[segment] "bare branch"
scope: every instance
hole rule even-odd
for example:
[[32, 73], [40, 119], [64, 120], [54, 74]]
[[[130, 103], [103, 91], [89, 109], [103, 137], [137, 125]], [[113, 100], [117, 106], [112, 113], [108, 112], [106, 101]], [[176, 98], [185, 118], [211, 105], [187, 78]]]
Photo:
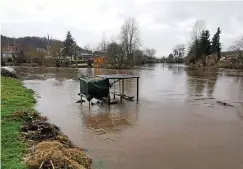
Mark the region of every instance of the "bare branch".
[[96, 49], [98, 51], [107, 52], [108, 48], [108, 45], [109, 43], [106, 37], [103, 37], [101, 41]]
[[138, 48], [140, 44], [140, 36], [139, 31], [138, 24], [135, 18], [128, 18], [124, 23], [121, 28], [121, 34], [120, 39], [121, 37], [121, 43], [126, 56], [128, 59], [132, 60], [132, 64], [133, 64], [134, 58], [134, 53], [137, 48], [138, 50]]
[[145, 51], [145, 54], [149, 57], [151, 58], [154, 57], [155, 53], [156, 55], [156, 50], [152, 48], [151, 49], [147, 48]]
[[202, 20], [197, 20], [193, 27], [191, 34], [191, 38], [193, 43], [195, 40], [199, 40], [200, 36], [202, 32], [205, 28], [205, 22]]
[[229, 47], [229, 50], [236, 51], [238, 51], [243, 50], [243, 35], [240, 39], [239, 37], [239, 40], [235, 41], [233, 45]]
[[179, 44], [175, 46], [173, 50], [173, 53], [174, 57], [183, 58], [185, 54], [185, 45], [183, 44]]

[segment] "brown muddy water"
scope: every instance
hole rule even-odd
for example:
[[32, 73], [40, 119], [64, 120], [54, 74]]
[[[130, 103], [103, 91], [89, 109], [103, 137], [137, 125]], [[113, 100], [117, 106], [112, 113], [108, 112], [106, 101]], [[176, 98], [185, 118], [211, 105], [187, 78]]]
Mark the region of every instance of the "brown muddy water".
[[[151, 168], [156, 169], [243, 169], [243, 71], [208, 68], [189, 68], [182, 65], [170, 65], [158, 64], [148, 66], [134, 70], [123, 70], [119, 71], [113, 70], [92, 69], [36, 68], [15, 68], [20, 76], [24, 79], [25, 86], [34, 90], [38, 101], [36, 109], [49, 118], [49, 121], [58, 125], [65, 134], [69, 136], [72, 141], [79, 146], [87, 149], [87, 153], [94, 161], [94, 168], [119, 169], [147, 169]], [[113, 73], [124, 73], [140, 75], [140, 101], [138, 105], [136, 102], [125, 102], [121, 104], [106, 106], [93, 105], [89, 111], [87, 102], [82, 105], [75, 102], [79, 99], [79, 81], [76, 79], [82, 75], [107, 74]], [[131, 95], [135, 95], [136, 91], [136, 82], [128, 79], [125, 83], [125, 93]], [[217, 101], [224, 101], [234, 106], [227, 106], [217, 103]]]

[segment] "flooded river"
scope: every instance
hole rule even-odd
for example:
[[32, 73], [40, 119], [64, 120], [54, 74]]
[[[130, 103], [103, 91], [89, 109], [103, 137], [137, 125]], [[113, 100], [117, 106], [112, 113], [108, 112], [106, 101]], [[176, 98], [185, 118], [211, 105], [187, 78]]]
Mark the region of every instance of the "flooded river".
[[[25, 86], [34, 90], [38, 101], [36, 108], [42, 114], [48, 117], [49, 121], [56, 124], [75, 144], [87, 149], [87, 153], [94, 161], [94, 168], [119, 169], [237, 169], [243, 169], [243, 71], [208, 68], [189, 68], [182, 65], [171, 65], [157, 64], [155, 65], [147, 66], [134, 70], [114, 70], [92, 69], [36, 68], [15, 68], [24, 81]], [[119, 104], [108, 106], [93, 105], [89, 111], [87, 102], [82, 104], [76, 103], [79, 99], [79, 81], [76, 79], [82, 75], [107, 74], [112, 73], [126, 73], [140, 76], [140, 99], [139, 103], [128, 101]], [[136, 80], [125, 80], [125, 93], [136, 96]], [[231, 105], [224, 105], [216, 102], [223, 101]]]

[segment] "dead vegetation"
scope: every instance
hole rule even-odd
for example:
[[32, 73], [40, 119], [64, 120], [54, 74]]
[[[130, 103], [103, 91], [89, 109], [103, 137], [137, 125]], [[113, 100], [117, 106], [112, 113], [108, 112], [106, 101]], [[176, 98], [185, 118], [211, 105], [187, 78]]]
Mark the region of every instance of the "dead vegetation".
[[29, 152], [25, 157], [25, 161], [29, 169], [57, 169], [61, 168], [68, 169], [90, 169], [91, 167], [92, 160], [87, 157], [84, 152], [81, 148], [75, 146], [68, 138], [68, 137], [63, 134], [58, 127], [48, 122], [46, 117], [41, 117], [38, 113], [34, 112], [23, 112], [19, 111], [12, 114], [10, 118], [16, 120], [20, 120], [24, 122], [20, 129], [21, 135], [21, 139], [25, 140], [29, 145]]
[[76, 169], [81, 169], [90, 168], [91, 162], [91, 161], [85, 154], [81, 149], [75, 148], [68, 148], [63, 144], [58, 141], [45, 141], [38, 143], [34, 149], [34, 150], [30, 155], [30, 157], [27, 162], [28, 167], [32, 169], [36, 169], [41, 168], [46, 169], [50, 168], [54, 169], [55, 168]]

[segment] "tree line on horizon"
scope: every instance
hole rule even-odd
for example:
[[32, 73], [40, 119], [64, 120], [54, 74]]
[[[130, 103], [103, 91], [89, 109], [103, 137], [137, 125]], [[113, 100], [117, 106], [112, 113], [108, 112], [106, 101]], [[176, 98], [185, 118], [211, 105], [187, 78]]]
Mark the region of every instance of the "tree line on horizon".
[[230, 53], [232, 57], [232, 64], [236, 64], [237, 63], [241, 65], [243, 65], [243, 36], [241, 37], [232, 44], [228, 49], [228, 51], [222, 52], [221, 49], [220, 34], [221, 36], [221, 29], [222, 28], [218, 27], [214, 35], [210, 39], [210, 32], [209, 30], [205, 28], [205, 24], [203, 20], [198, 20], [194, 25], [192, 28], [190, 40], [187, 49], [184, 44], [180, 44], [176, 45], [173, 49], [173, 52], [168, 55], [168, 57], [162, 57], [161, 62], [172, 63], [183, 63], [193, 65], [200, 63], [203, 65], [201, 66], [207, 66], [207, 61], [209, 57], [214, 58], [215, 62], [215, 64], [219, 61], [222, 56], [222, 53], [225, 57], [226, 56]]
[[115, 38], [110, 38], [110, 40], [103, 38], [97, 47], [93, 50], [88, 47], [82, 48], [77, 45], [75, 40], [70, 31], [67, 32], [65, 40], [61, 41], [47, 38], [32, 37], [16, 38], [10, 38], [1, 35], [1, 39], [2, 43], [1, 48], [2, 49], [7, 45], [13, 45], [17, 44], [21, 47], [15, 58], [18, 62], [35, 62], [40, 65], [44, 65], [48, 62], [50, 62], [50, 60], [45, 59], [46, 52], [37, 50], [39, 48], [47, 50], [51, 56], [56, 66], [60, 66], [60, 61], [66, 58], [70, 58], [71, 62], [76, 59], [76, 50], [85, 51], [91, 53], [95, 50], [107, 53], [107, 57], [109, 58], [111, 64], [116, 65], [117, 68], [120, 68], [126, 65], [133, 66], [142, 64], [148, 61], [152, 62], [156, 53], [156, 50], [152, 48], [143, 48], [141, 43], [140, 36], [139, 27], [138, 23], [135, 18], [127, 18], [121, 27], [120, 34]]
[[191, 64], [189, 63], [195, 64], [197, 61], [202, 60], [202, 61], [205, 66], [206, 57], [212, 54], [216, 55], [216, 59], [217, 61], [220, 60], [221, 56], [221, 46], [220, 37], [221, 31], [220, 27], [218, 27], [216, 32], [213, 36], [211, 40], [210, 37], [210, 31], [205, 28], [204, 23], [203, 21], [197, 21], [194, 26], [192, 32], [191, 39], [191, 43], [189, 46], [187, 57], [187, 63]]
[[[77, 51], [92, 53], [94, 51], [100, 51], [106, 53], [111, 64], [116, 65], [117, 69], [127, 65], [134, 66], [146, 63], [162, 62], [171, 63], [178, 63], [195, 64], [200, 61], [205, 65], [206, 57], [210, 55], [215, 55], [218, 61], [221, 57], [221, 44], [220, 40], [221, 30], [219, 26], [214, 36], [210, 39], [210, 31], [204, 27], [204, 21], [198, 20], [194, 25], [191, 32], [190, 42], [189, 45], [181, 44], [175, 45], [168, 57], [162, 57], [160, 60], [155, 58], [156, 50], [152, 48], [144, 48], [140, 39], [140, 35], [139, 24], [135, 18], [127, 18], [121, 26], [120, 33], [115, 37], [103, 37], [97, 47], [92, 49], [86, 46], [82, 48], [78, 46], [70, 31], [67, 31], [66, 37], [64, 41], [46, 38], [34, 37], [11, 38], [1, 35], [1, 50], [4, 46], [17, 44], [21, 47], [14, 59], [18, 62], [34, 62], [40, 65], [45, 65], [50, 61], [45, 58], [46, 53], [37, 49], [42, 48], [48, 50], [50, 56], [51, 55], [53, 61], [56, 66], [60, 66], [60, 61], [68, 57], [71, 58], [71, 62], [76, 59], [76, 55]], [[232, 45], [229, 49], [236, 52], [240, 56], [242, 56], [243, 45], [243, 37], [242, 37]]]
[[210, 31], [204, 28], [204, 21], [196, 21], [196, 22], [192, 29], [191, 36], [190, 45], [189, 43], [187, 50], [187, 54], [186, 52], [186, 48], [184, 44], [179, 44], [177, 45], [173, 48], [173, 52], [169, 54], [168, 58], [164, 57], [162, 58], [162, 62], [173, 63], [190, 63], [194, 64], [199, 60], [205, 60], [206, 56], [207, 56], [213, 53], [217, 55], [218, 61], [220, 58], [221, 49], [220, 36], [221, 33], [220, 26], [217, 30], [212, 39], [211, 41], [210, 36]]
[[[99, 44], [94, 50], [106, 53], [107, 56], [110, 64], [115, 65], [117, 69], [118, 68], [124, 67], [126, 65], [132, 66], [132, 67], [136, 65], [140, 65], [146, 62], [149, 62], [153, 60], [156, 53], [156, 50], [152, 48], [142, 48], [140, 37], [139, 27], [138, 23], [135, 18], [129, 18], [127, 19], [126, 19], [121, 27], [120, 34], [115, 37], [108, 39], [104, 37], [101, 40]], [[75, 39], [72, 36], [70, 31], [68, 31], [66, 37], [64, 41], [63, 52], [63, 56], [71, 56], [71, 61], [74, 54]]]

